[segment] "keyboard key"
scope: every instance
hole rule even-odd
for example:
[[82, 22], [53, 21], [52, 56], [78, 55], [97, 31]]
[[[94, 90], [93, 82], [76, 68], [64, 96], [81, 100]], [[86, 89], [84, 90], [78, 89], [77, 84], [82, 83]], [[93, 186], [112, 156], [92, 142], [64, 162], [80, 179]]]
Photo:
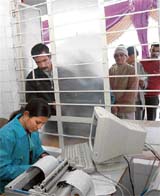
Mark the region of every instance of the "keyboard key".
[[92, 173], [96, 170], [95, 169], [91, 156], [90, 147], [89, 149], [88, 143], [79, 143], [81, 144], [77, 144], [65, 146], [64, 150], [62, 152], [62, 156], [67, 159], [71, 166], [78, 168], [76, 169], [81, 169], [86, 172], [88, 173]]

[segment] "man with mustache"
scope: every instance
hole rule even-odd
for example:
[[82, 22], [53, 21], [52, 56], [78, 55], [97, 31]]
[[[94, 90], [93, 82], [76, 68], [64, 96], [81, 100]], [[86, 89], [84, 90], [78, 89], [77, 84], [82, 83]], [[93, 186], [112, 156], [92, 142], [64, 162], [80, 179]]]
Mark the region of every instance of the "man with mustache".
[[[26, 91], [34, 91], [34, 92], [26, 92], [26, 100], [28, 103], [31, 99], [36, 98], [41, 98], [45, 99], [48, 103], [54, 103], [55, 101], [54, 91], [53, 74], [53, 65], [51, 59], [51, 53], [50, 55], [49, 49], [45, 44], [39, 43], [32, 47], [31, 51], [31, 55], [33, 58], [38, 67], [34, 69], [28, 74], [27, 78], [26, 87]], [[52, 115], [55, 115], [55, 106], [53, 105], [51, 105], [51, 111]], [[35, 93], [35, 91], [42, 91], [44, 92], [37, 92]]]

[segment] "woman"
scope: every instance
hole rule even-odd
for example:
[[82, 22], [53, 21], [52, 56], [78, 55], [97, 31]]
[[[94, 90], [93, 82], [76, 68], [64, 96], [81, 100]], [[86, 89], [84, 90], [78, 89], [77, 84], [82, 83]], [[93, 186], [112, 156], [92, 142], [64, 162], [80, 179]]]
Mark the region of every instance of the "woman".
[[18, 111], [14, 112], [11, 116], [8, 123], [0, 129], [0, 194], [4, 192], [4, 188], [8, 183], [26, 170], [35, 162], [40, 158], [48, 154], [43, 150], [40, 142], [39, 135], [37, 131], [46, 123], [51, 114], [50, 109], [47, 102], [40, 98], [35, 98], [30, 101], [26, 106]]

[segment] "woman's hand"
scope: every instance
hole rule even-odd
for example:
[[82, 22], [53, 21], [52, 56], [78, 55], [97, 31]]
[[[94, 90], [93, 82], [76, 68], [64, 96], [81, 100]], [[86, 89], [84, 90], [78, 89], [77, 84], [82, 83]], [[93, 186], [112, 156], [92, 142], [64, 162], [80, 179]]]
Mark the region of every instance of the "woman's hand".
[[40, 157], [41, 158], [42, 158], [49, 155], [47, 152], [45, 152], [41, 154]]

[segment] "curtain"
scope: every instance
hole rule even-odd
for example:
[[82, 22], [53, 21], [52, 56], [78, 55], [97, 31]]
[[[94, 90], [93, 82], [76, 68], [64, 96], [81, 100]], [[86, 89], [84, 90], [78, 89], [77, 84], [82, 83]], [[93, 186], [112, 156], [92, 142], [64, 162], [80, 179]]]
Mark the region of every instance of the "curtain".
[[[147, 12], [140, 12], [142, 11], [149, 10], [153, 8], [157, 8], [157, 0], [129, 0], [127, 1], [115, 4], [108, 6], [105, 7], [106, 27], [106, 31], [111, 31], [111, 27], [112, 29], [112, 31], [119, 28], [115, 27], [116, 26], [120, 23], [126, 13], [133, 13], [132, 17], [131, 15], [131, 20], [137, 32], [138, 38], [141, 44], [142, 48], [142, 57], [144, 58], [148, 57], [148, 44], [147, 46], [148, 40], [147, 33], [148, 29], [149, 11]], [[128, 20], [128, 28], [130, 24], [130, 20]], [[127, 24], [125, 24], [124, 27], [127, 27]], [[141, 13], [136, 13], [134, 12], [139, 12]], [[118, 37], [117, 35], [116, 39]], [[110, 17], [112, 18], [107, 18]]]
[[[122, 35], [124, 30], [129, 28], [129, 27], [132, 23], [130, 16], [125, 16], [121, 21], [116, 24], [118, 25], [115, 25], [109, 29], [108, 28], [106, 35], [108, 45], [109, 44], [113, 42], [113, 41], [117, 39]], [[120, 32], [115, 32], [118, 31]]]
[[[105, 8], [106, 23], [106, 27], [107, 31], [109, 29], [119, 22], [125, 15], [121, 16], [117, 16], [115, 15], [119, 15], [123, 14], [128, 13], [130, 8], [129, 9], [128, 2], [127, 0], [126, 2], [118, 3], [113, 5], [107, 6]], [[112, 18], [107, 18], [110, 17]]]
[[50, 39], [49, 38], [49, 29], [48, 20], [44, 20], [43, 22], [42, 20], [42, 39], [45, 44], [49, 44], [50, 40], [49, 42]]

